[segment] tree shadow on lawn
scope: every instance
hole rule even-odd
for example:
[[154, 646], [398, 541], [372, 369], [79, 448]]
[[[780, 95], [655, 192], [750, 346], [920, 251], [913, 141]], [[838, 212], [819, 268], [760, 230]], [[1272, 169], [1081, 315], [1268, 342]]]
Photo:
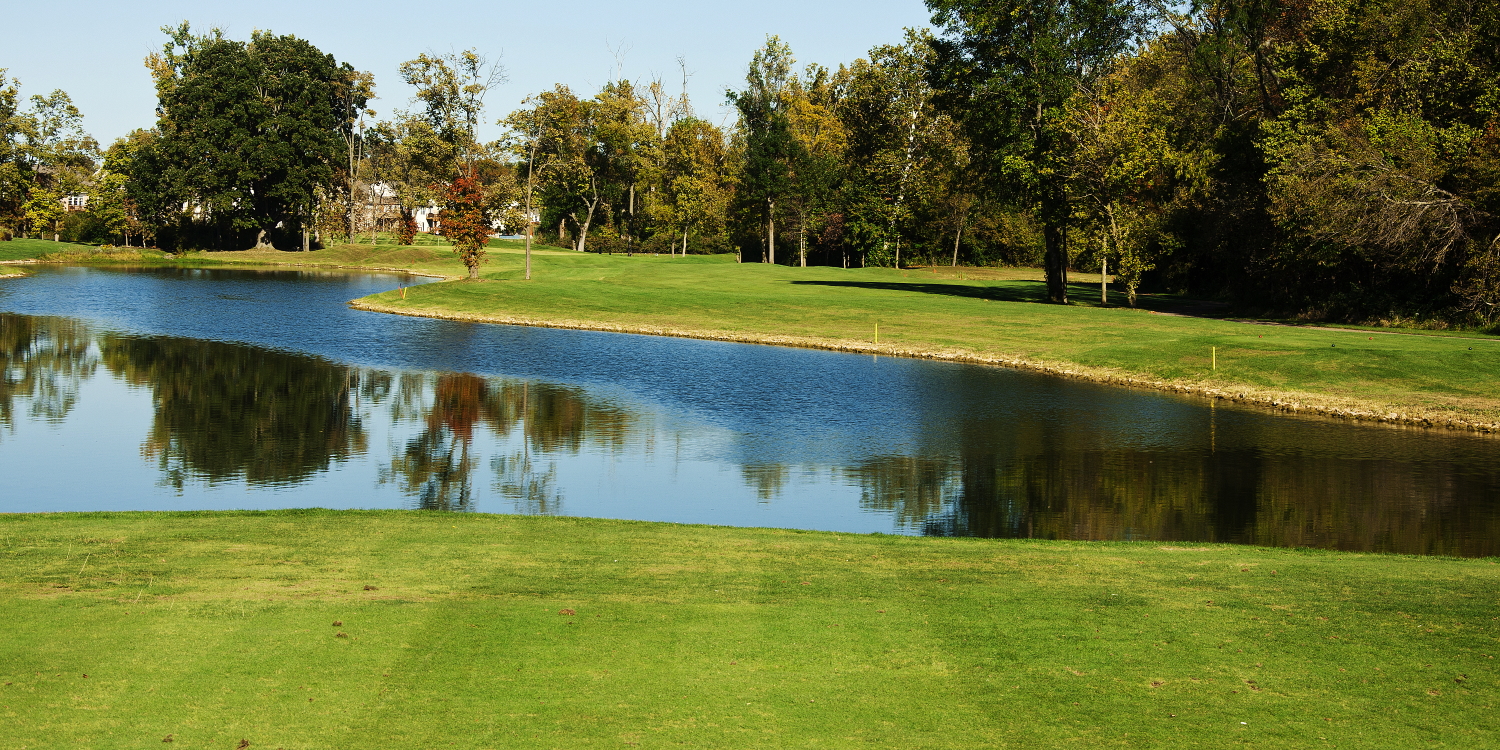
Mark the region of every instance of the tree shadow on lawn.
[[[892, 282], [825, 280], [793, 280], [788, 283], [796, 285], [813, 285], [928, 294], [1006, 302], [1047, 303], [1046, 282], [1025, 280], [1006, 281], [986, 286], [919, 282]], [[1231, 307], [1226, 303], [1182, 298], [1174, 295], [1157, 295], [1137, 294], [1137, 309], [1197, 317], [1224, 317], [1230, 313]], [[1067, 288], [1071, 305], [1099, 307], [1099, 288], [1096, 284], [1070, 283]], [[1124, 290], [1112, 288], [1110, 292], [1111, 307], [1124, 307]]]

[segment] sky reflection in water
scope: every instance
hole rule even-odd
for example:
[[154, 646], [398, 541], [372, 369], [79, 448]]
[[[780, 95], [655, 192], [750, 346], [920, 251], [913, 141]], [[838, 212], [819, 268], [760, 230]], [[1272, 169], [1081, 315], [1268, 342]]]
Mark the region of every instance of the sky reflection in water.
[[413, 507], [842, 530], [1013, 537], [1241, 542], [1439, 554], [1500, 555], [1500, 441], [1479, 436], [1284, 417], [1167, 395], [1096, 386], [996, 368], [688, 340], [454, 323], [352, 311], [344, 301], [398, 284], [391, 275], [300, 272], [44, 269], [32, 277], [1, 283], [0, 314], [0, 474], [5, 480], [0, 511], [334, 507]]

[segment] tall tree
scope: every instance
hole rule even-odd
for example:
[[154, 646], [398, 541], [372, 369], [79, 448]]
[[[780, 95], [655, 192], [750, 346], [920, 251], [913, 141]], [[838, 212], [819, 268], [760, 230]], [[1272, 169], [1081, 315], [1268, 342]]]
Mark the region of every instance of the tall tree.
[[328, 186], [345, 149], [338, 132], [346, 119], [336, 103], [348, 71], [303, 39], [257, 31], [247, 43], [226, 39], [218, 31], [195, 37], [187, 24], [163, 30], [170, 36], [161, 54], [147, 60], [157, 80], [160, 139], [152, 146], [159, 152], [151, 165], [166, 170], [161, 178], [172, 202], [188, 203], [215, 227], [217, 246], [236, 245], [240, 234], [250, 232], [257, 247], [270, 247], [275, 234], [290, 242], [312, 217], [319, 186]]
[[440, 56], [423, 54], [399, 66], [403, 81], [417, 89], [414, 100], [422, 106], [421, 115], [436, 136], [451, 147], [455, 161], [454, 169], [474, 169], [484, 150], [477, 137], [477, 126], [483, 118], [485, 94], [508, 80], [504, 66], [472, 49]]
[[792, 134], [785, 107], [785, 93], [792, 77], [793, 56], [790, 47], [776, 36], [769, 36], [764, 47], [754, 53], [747, 73], [745, 90], [726, 92], [727, 99], [739, 110], [744, 141], [743, 171], [738, 194], [739, 200], [763, 219], [765, 262], [775, 264], [777, 204], [790, 189], [791, 164], [798, 145]]
[[728, 149], [724, 133], [711, 123], [690, 117], [671, 124], [662, 145], [664, 163], [661, 186], [663, 197], [658, 220], [664, 230], [669, 229], [674, 253], [680, 236], [682, 254], [688, 254], [689, 236], [697, 236], [704, 245], [716, 248], [724, 246], [729, 205], [734, 195]]
[[1045, 266], [1049, 300], [1062, 305], [1067, 303], [1067, 228], [1070, 217], [1066, 185], [1067, 165], [1073, 144], [1062, 124], [1065, 104], [1078, 88], [1102, 74], [1141, 29], [1142, 17], [1133, 0], [926, 0], [935, 24], [944, 34], [932, 43], [938, 55], [933, 66], [933, 80], [987, 162], [989, 179], [1001, 190], [1036, 206], [1045, 237]]

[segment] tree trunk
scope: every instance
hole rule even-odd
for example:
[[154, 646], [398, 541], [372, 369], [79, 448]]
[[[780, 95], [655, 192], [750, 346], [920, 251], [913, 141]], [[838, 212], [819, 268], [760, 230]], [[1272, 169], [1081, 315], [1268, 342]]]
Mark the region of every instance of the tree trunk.
[[1067, 269], [1066, 222], [1068, 214], [1066, 198], [1062, 193], [1060, 185], [1048, 185], [1042, 201], [1041, 209], [1045, 247], [1044, 264], [1049, 302], [1067, 305]]
[[768, 225], [767, 262], [771, 264], [775, 264], [775, 235], [774, 212], [774, 203], [768, 200], [767, 227]]
[[530, 213], [528, 209], [526, 225], [525, 252], [525, 269], [524, 280], [531, 280], [531, 250], [532, 242], [533, 224], [530, 219]]
[[533, 138], [530, 156], [527, 163], [528, 169], [526, 192], [525, 220], [526, 224], [525, 267], [524, 279], [529, 281], [531, 277], [531, 254], [533, 227], [533, 198], [534, 176], [534, 165], [538, 148], [537, 139]]
[[578, 252], [586, 252], [586, 239], [593, 215], [598, 205], [599, 201], [596, 197], [594, 201], [588, 204], [588, 209], [584, 220], [579, 229], [579, 234], [577, 248]]
[[806, 236], [805, 225], [799, 231], [799, 245], [800, 267], [805, 268], [807, 267], [806, 247]]
[[957, 267], [961, 238], [965, 223], [967, 210], [961, 216], [957, 228], [954, 245], [952, 265], [955, 269]]
[[635, 184], [632, 182], [629, 187], [628, 192], [627, 215], [627, 225], [624, 234], [627, 253], [627, 257], [633, 257], [633, 246], [634, 210], [634, 200]]
[[684, 229], [682, 235], [682, 256], [685, 258], [687, 254], [688, 242], [688, 233], [686, 229]]
[[[1107, 277], [1107, 254], [1101, 254], [1101, 306], [1107, 306], [1108, 302]], [[1104, 245], [1104, 249], [1107, 250], [1107, 239], [1102, 239], [1100, 244]]]

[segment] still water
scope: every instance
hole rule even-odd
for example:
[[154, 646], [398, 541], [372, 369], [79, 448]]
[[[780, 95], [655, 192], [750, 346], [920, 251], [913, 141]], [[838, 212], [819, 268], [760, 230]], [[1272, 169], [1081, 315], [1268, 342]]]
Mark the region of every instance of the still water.
[[1275, 415], [1177, 396], [1092, 385], [1006, 369], [785, 348], [591, 332], [456, 323], [354, 311], [345, 301], [414, 281], [393, 275], [287, 271], [41, 268], [31, 277], [0, 282], [0, 512], [321, 507], [466, 510], [912, 534], [1230, 542], [1471, 556], [1500, 554], [1500, 438]]

